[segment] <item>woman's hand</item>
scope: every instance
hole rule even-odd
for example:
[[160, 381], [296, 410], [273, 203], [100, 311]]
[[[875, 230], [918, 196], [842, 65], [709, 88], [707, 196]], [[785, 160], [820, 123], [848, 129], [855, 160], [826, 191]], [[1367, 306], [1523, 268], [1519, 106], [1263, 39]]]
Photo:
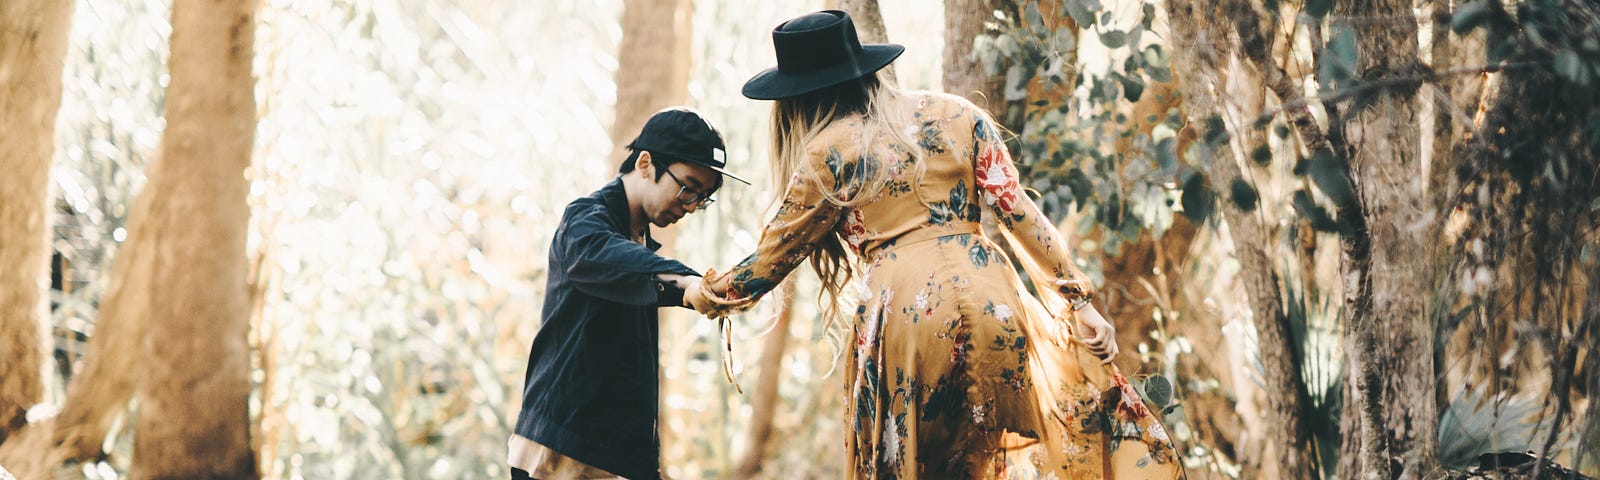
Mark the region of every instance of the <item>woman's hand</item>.
[[709, 318], [715, 318], [726, 315], [725, 307], [713, 301], [710, 297], [706, 290], [707, 290], [700, 277], [694, 277], [693, 285], [685, 288], [684, 305], [693, 309]]
[[[1081, 336], [1085, 345], [1091, 353], [1102, 358], [1102, 365], [1110, 364], [1119, 352], [1115, 339], [1115, 327], [1090, 303], [1084, 301], [1081, 306], [1067, 306], [1068, 311], [1075, 315], [1082, 330]], [[1073, 281], [1062, 279], [1057, 281], [1058, 289], [1063, 289], [1073, 285]]]
[[1110, 364], [1119, 352], [1115, 339], [1115, 327], [1097, 311], [1091, 303], [1075, 313], [1080, 325], [1083, 329], [1083, 342], [1090, 352], [1102, 358], [1102, 365]]

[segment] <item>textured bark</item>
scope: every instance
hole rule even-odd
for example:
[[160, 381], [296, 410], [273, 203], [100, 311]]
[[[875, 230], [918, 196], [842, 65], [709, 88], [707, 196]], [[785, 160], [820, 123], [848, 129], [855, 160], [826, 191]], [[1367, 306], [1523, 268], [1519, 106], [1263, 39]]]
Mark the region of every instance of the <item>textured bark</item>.
[[[1361, 43], [1356, 74], [1361, 82], [1400, 82], [1374, 92], [1369, 102], [1358, 102], [1337, 118], [1344, 136], [1334, 145], [1347, 160], [1359, 205], [1350, 207], [1361, 217], [1358, 228], [1347, 234], [1345, 263], [1347, 327], [1344, 332], [1348, 371], [1358, 375], [1352, 384], [1359, 400], [1345, 407], [1346, 416], [1359, 418], [1359, 428], [1345, 431], [1345, 458], [1359, 458], [1359, 470], [1340, 472], [1344, 478], [1420, 478], [1435, 474], [1438, 423], [1431, 314], [1427, 292], [1434, 284], [1433, 245], [1437, 232], [1421, 162], [1420, 110], [1417, 93], [1424, 69], [1418, 60], [1417, 25], [1412, 21], [1350, 23]], [[1338, 3], [1334, 15], [1413, 18], [1410, 0], [1370, 0]], [[1400, 471], [1391, 473], [1391, 461], [1399, 461]]]
[[[1311, 401], [1300, 369], [1304, 359], [1297, 339], [1291, 338], [1282, 298], [1282, 282], [1266, 246], [1275, 244], [1271, 224], [1263, 220], [1263, 207], [1248, 213], [1226, 203], [1222, 208], [1241, 267], [1240, 273], [1254, 317], [1268, 408], [1263, 412], [1269, 446], [1276, 451], [1265, 460], [1264, 470], [1282, 478], [1316, 478], [1316, 453], [1306, 421]], [[1212, 114], [1242, 122], [1251, 121], [1250, 112], [1228, 112], [1221, 98], [1234, 97], [1239, 85], [1259, 85], [1274, 93], [1283, 105], [1303, 101], [1303, 94], [1269, 54], [1269, 41], [1262, 36], [1275, 30], [1262, 28], [1255, 6], [1245, 1], [1217, 3], [1182, 0], [1168, 0], [1168, 11], [1174, 36], [1191, 40], [1174, 45], [1175, 76], [1192, 122], [1199, 124]], [[1260, 131], [1247, 124], [1237, 125], [1228, 146], [1212, 147], [1210, 158], [1212, 186], [1223, 192], [1237, 179], [1244, 178], [1250, 152], [1267, 145]], [[1326, 143], [1324, 136], [1304, 109], [1288, 109], [1288, 119], [1306, 144]], [[1249, 62], [1256, 75], [1248, 75], [1240, 63]]]
[[49, 172], [54, 148], [55, 121], [61, 101], [63, 67], [72, 8], [71, 0], [8, 0], [0, 6], [0, 133], [0, 189], [0, 261], [0, 444], [26, 423], [25, 411], [43, 398], [43, 380], [41, 374], [41, 285], [48, 257]]
[[762, 471], [763, 462], [771, 448], [774, 416], [778, 402], [778, 386], [784, 375], [782, 367], [790, 336], [789, 330], [793, 319], [794, 298], [796, 293], [793, 281], [786, 281], [779, 286], [778, 299], [778, 312], [764, 345], [759, 363], [760, 376], [751, 399], [752, 412], [745, 450], [736, 462], [736, 468], [733, 478], [753, 478]]
[[623, 37], [619, 45], [615, 115], [611, 133], [614, 144], [612, 164], [615, 168], [626, 156], [626, 146], [638, 133], [646, 120], [660, 109], [686, 103], [692, 32], [693, 10], [689, 0], [625, 0], [622, 20]]
[[847, 12], [851, 17], [857, 29], [859, 41], [864, 44], [881, 43], [887, 42], [887, 36], [878, 0], [839, 0], [837, 8]]
[[[967, 98], [986, 111], [999, 112], [1005, 106], [1003, 89], [1005, 79], [1003, 73], [988, 76], [985, 66], [980, 63], [974, 43], [975, 39], [982, 35], [992, 34], [986, 24], [994, 19], [993, 14], [1003, 0], [946, 0], [944, 4], [945, 29], [944, 33], [945, 45], [942, 59], [943, 71], [943, 89], [947, 92]], [[1003, 68], [997, 72], [1004, 72]]]
[[255, 478], [257, 474], [249, 437], [249, 352], [247, 344], [249, 305], [246, 235], [250, 211], [246, 201], [249, 187], [243, 173], [251, 162], [256, 114], [251, 66], [254, 54], [255, 0], [176, 0], [173, 4], [170, 71], [160, 169], [152, 174], [141, 196], [154, 198], [142, 229], [129, 234], [147, 236], [157, 262], [140, 283], [160, 286], [159, 296], [152, 295], [146, 332], [140, 346], [147, 374], [138, 386], [139, 412], [136, 420], [131, 475], [140, 478]]
[[[1277, 472], [1283, 478], [1317, 478], [1313, 473], [1316, 454], [1306, 422], [1311, 403], [1305, 382], [1300, 373], [1304, 358], [1298, 339], [1292, 338], [1281, 295], [1282, 284], [1265, 246], [1277, 243], [1270, 240], [1271, 233], [1261, 220], [1259, 212], [1246, 213], [1236, 208], [1223, 207], [1224, 215], [1229, 225], [1247, 294], [1257, 334], [1262, 372], [1269, 407], [1265, 413], [1273, 441], [1282, 446], [1275, 459]], [[1238, 164], [1224, 160], [1215, 162], [1218, 185], [1227, 185], [1242, 176]], [[1265, 142], [1248, 142], [1261, 145]]]

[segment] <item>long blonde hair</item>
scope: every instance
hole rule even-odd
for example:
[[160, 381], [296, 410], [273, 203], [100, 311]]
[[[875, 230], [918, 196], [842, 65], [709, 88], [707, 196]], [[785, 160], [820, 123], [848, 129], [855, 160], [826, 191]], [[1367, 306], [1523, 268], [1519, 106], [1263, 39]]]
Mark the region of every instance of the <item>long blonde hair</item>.
[[[887, 162], [910, 157], [914, 170], [913, 186], [918, 185], [924, 170], [921, 150], [907, 129], [913, 124], [908, 111], [899, 101], [901, 93], [890, 77], [881, 71], [876, 74], [802, 95], [778, 100], [774, 104], [772, 118], [772, 152], [769, 157], [775, 191], [782, 192], [796, 172], [809, 172], [799, 181], [809, 181], [823, 193], [826, 201], [847, 209], [873, 201], [891, 179]], [[858, 173], [836, 184], [838, 189], [823, 183], [820, 171], [800, 168], [808, 145], [824, 130], [835, 123], [858, 115], [861, 126], [857, 134], [859, 158]], [[810, 262], [827, 295], [817, 297], [827, 326], [832, 324], [847, 301], [844, 288], [856, 274], [855, 259], [836, 229], [821, 239], [810, 256]], [[879, 154], [901, 155], [899, 159], [872, 157]]]

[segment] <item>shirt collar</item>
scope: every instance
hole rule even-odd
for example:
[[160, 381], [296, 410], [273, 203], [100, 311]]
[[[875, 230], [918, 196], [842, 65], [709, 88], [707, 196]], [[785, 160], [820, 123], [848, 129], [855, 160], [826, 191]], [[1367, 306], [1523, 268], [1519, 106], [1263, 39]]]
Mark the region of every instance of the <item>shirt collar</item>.
[[[618, 231], [627, 235], [631, 234], [631, 214], [628, 201], [628, 194], [620, 175], [601, 188], [597, 193], [608, 212], [613, 225]], [[657, 250], [663, 246], [652, 238], [648, 222], [645, 228], [645, 236], [646, 246], [653, 251]]]

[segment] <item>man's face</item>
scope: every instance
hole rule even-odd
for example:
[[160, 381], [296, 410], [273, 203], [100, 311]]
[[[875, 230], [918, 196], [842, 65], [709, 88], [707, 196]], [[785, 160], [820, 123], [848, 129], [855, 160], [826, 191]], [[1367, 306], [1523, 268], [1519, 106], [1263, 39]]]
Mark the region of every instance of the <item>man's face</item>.
[[686, 162], [677, 162], [664, 167], [667, 171], [658, 178], [655, 169], [664, 168], [652, 160], [646, 173], [653, 182], [645, 193], [642, 203], [647, 219], [658, 227], [664, 227], [676, 222], [688, 214], [698, 210], [705, 205], [704, 198], [709, 197], [717, 186], [720, 174], [706, 167]]

